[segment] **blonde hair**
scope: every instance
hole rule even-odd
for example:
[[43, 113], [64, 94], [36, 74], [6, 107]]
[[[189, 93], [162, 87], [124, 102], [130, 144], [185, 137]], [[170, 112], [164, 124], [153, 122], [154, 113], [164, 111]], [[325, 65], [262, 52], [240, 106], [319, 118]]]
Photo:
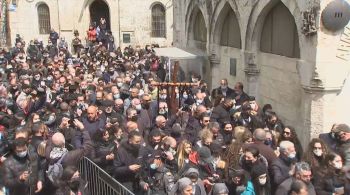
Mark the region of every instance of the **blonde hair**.
[[247, 132], [248, 130], [246, 127], [242, 126], [238, 126], [234, 128], [234, 130], [233, 134], [236, 142], [243, 142], [243, 136], [246, 130]]
[[190, 145], [192, 147], [191, 141], [190, 143], [188, 140], [183, 140], [179, 145], [177, 151], [178, 157], [177, 162], [178, 164], [178, 168], [179, 170], [183, 168], [184, 164], [186, 158], [188, 158], [188, 155], [185, 151], [186, 146]]
[[213, 133], [208, 129], [206, 128], [201, 131], [199, 137], [200, 135], [200, 138], [203, 142], [207, 139], [213, 139]]
[[38, 155], [42, 157], [45, 157], [45, 153], [47, 141], [42, 141], [38, 146], [37, 151]]

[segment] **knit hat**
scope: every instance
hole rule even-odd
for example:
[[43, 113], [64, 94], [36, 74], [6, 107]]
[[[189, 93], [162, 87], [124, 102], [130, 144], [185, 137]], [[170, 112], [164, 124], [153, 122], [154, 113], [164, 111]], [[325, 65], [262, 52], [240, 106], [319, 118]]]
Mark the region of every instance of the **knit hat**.
[[192, 185], [192, 182], [189, 178], [185, 177], [180, 179], [179, 179], [177, 183], [177, 190], [178, 192], [182, 192], [187, 186]]
[[265, 166], [262, 164], [258, 164], [254, 166], [253, 165], [251, 172], [251, 177], [254, 179], [260, 176], [260, 175], [267, 174], [267, 170]]
[[205, 146], [203, 146], [198, 150], [199, 158], [202, 160], [207, 163], [211, 163], [213, 160], [213, 156], [212, 158], [211, 152], [209, 148]]

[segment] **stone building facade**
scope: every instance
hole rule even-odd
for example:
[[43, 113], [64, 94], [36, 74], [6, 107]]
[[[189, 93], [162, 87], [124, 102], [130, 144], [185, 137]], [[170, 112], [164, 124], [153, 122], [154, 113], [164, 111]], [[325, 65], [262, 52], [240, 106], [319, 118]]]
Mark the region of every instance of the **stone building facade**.
[[[116, 46], [141, 45], [157, 43], [161, 46], [171, 46], [173, 38], [173, 6], [171, 0], [14, 0], [8, 1], [10, 9], [9, 14], [9, 24], [11, 31], [11, 40], [13, 43], [16, 34], [20, 34], [27, 43], [32, 39], [36, 37], [41, 39], [47, 42], [48, 35], [47, 28], [53, 28], [63, 36], [70, 42], [73, 37], [73, 31], [78, 29], [81, 38], [84, 38], [90, 23], [97, 22], [100, 17], [105, 17], [110, 28], [115, 38]], [[161, 33], [153, 32], [159, 30], [163, 31]]]
[[287, 125], [291, 125], [295, 127], [303, 143], [307, 143], [310, 138], [315, 137], [320, 133], [329, 131], [333, 123], [338, 122], [350, 123], [348, 111], [350, 107], [349, 73], [350, 67], [350, 24], [338, 31], [330, 31], [325, 28], [321, 20], [321, 13], [332, 0], [193, 0], [174, 1], [174, 45], [188, 51], [208, 55], [210, 63], [204, 72], [206, 79], [212, 87], [218, 87], [220, 78], [227, 78], [231, 87], [236, 81], [242, 81], [245, 87], [245, 91], [256, 97], [261, 106], [269, 103]]

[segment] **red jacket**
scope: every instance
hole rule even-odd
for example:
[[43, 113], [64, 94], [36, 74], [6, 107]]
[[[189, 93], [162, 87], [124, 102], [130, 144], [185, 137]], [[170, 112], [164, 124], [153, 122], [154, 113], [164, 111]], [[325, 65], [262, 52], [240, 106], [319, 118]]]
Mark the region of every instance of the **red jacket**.
[[97, 34], [96, 29], [92, 29], [87, 31], [88, 40], [91, 41], [96, 41], [96, 38]]

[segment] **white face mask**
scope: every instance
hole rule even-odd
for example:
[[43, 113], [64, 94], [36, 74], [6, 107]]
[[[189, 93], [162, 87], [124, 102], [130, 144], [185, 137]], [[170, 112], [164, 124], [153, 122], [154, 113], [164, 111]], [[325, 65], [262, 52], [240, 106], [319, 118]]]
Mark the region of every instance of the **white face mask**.
[[139, 104], [135, 106], [136, 110], [140, 111], [142, 109], [142, 105], [140, 104]]
[[342, 163], [334, 163], [334, 167], [339, 170], [342, 169]]
[[290, 153], [288, 156], [288, 158], [293, 159], [296, 157], [296, 152], [292, 152], [294, 153]]
[[319, 157], [322, 156], [323, 153], [322, 150], [318, 149], [314, 149], [313, 152], [315, 155]]
[[265, 185], [267, 181], [267, 180], [266, 176], [265, 178], [259, 178], [259, 184], [261, 185]]

